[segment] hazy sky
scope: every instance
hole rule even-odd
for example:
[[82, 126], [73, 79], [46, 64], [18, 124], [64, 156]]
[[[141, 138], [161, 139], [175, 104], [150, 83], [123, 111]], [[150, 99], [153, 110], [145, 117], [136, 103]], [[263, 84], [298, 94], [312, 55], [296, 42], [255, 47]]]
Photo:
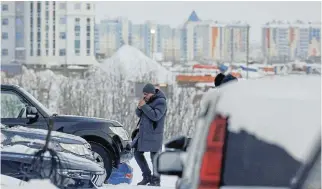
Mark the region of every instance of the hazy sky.
[[294, 21], [298, 19], [305, 21], [317, 21], [321, 22], [321, 2], [273, 2], [275, 1], [267, 2], [235, 2], [219, 1], [215, 2], [206, 1], [202, 2], [192, 1], [185, 2], [181, 1], [149, 1], [151, 2], [144, 1], [132, 2], [120, 1], [116, 2], [111, 1], [107, 2], [96, 2], [97, 21], [105, 17], [113, 17], [122, 16], [126, 17], [134, 23], [142, 23], [148, 19], [160, 24], [168, 24], [173, 27], [177, 27], [183, 23], [194, 9], [201, 20], [216, 20], [226, 22], [226, 21], [239, 20], [247, 21], [251, 26], [250, 40], [260, 42], [261, 32], [260, 27], [267, 22], [274, 19], [279, 20], [285, 20]]

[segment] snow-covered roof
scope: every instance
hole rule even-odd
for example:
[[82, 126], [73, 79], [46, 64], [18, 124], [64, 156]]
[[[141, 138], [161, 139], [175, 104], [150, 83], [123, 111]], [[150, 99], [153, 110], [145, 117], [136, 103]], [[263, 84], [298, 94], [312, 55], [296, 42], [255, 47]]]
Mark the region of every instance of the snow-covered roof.
[[321, 98], [320, 94], [321, 88], [321, 78], [318, 76], [276, 76], [275, 77], [241, 81], [228, 83], [218, 88], [220, 90], [211, 90], [206, 94], [202, 100], [202, 109], [207, 102], [215, 103], [216, 99], [220, 97], [218, 104], [214, 108], [219, 112], [225, 115], [230, 115], [230, 123], [229, 130], [234, 131], [245, 130], [253, 134], [260, 139], [279, 146], [283, 148], [295, 158], [299, 160], [304, 160], [309, 152], [320, 132], [321, 128]]
[[166, 83], [170, 84], [173, 83], [172, 73], [164, 67], [155, 61], [148, 57], [139, 50], [129, 45], [123, 45], [113, 56], [106, 60], [101, 64], [99, 65], [103, 70], [112, 74], [118, 75], [122, 75], [126, 79], [132, 81], [136, 81], [139, 77], [139, 79], [143, 79], [144, 75], [150, 74], [155, 78], [156, 82], [161, 83]]

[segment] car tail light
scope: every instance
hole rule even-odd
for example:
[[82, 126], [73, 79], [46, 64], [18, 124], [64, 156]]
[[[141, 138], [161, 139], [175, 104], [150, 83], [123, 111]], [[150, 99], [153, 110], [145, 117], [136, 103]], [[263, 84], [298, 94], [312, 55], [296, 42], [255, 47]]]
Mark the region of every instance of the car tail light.
[[133, 175], [134, 174], [128, 174], [130, 173], [126, 174], [125, 173], [125, 177], [129, 179], [132, 179]]
[[227, 127], [227, 119], [219, 115], [217, 115], [210, 125], [208, 136], [207, 135], [206, 149], [203, 156], [202, 161], [200, 172], [200, 180], [199, 184], [198, 189], [218, 189], [220, 185], [221, 176], [222, 172], [223, 153], [224, 149], [224, 143], [226, 135]]

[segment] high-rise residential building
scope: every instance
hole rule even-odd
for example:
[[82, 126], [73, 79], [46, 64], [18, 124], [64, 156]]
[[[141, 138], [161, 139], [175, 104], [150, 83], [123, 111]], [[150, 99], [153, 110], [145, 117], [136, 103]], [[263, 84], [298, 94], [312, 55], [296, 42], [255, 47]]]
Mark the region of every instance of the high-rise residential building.
[[24, 2], [16, 2], [12, 1], [10, 2], [1, 2], [1, 60], [1, 64], [8, 64], [14, 62], [23, 62], [25, 59], [25, 40], [24, 40], [26, 36], [24, 31], [25, 27], [25, 12], [27, 8]]
[[210, 35], [209, 39], [210, 51], [209, 49], [210, 56], [212, 60], [219, 60], [217, 61], [229, 60], [229, 55], [231, 54], [227, 52], [229, 48], [228, 45], [229, 45], [228, 40], [230, 35], [229, 34], [230, 30], [227, 28], [226, 27], [227, 24], [218, 22], [219, 21], [216, 21], [212, 23], [210, 27]]
[[173, 46], [172, 31], [171, 27], [168, 25], [157, 25], [156, 34], [155, 34], [157, 37], [157, 53], [163, 54], [162, 55], [163, 59], [166, 60], [172, 60], [173, 58]]
[[97, 37], [98, 35], [97, 44], [97, 54], [104, 55], [102, 56], [108, 57], [112, 55], [119, 48], [124, 44], [129, 44], [130, 28], [130, 23], [126, 18], [118, 17], [120, 18], [112, 19], [106, 19], [102, 20], [99, 24], [96, 25], [97, 29]]
[[244, 22], [238, 21], [237, 22], [233, 22], [226, 25], [225, 30], [226, 31], [226, 35], [224, 39], [226, 44], [226, 48], [224, 58], [225, 61], [231, 61], [242, 62], [246, 61], [247, 47], [247, 32], [248, 24]]
[[130, 39], [131, 43], [129, 44], [140, 50], [143, 52], [145, 52], [144, 39], [144, 25], [142, 24], [133, 24], [131, 28]]
[[67, 65], [89, 65], [96, 61], [94, 55], [94, 38], [95, 10], [94, 3], [86, 2], [52, 1], [30, 1], [18, 2], [1, 2], [2, 36], [2, 41], [2, 63], [7, 63], [11, 61], [16, 61], [31, 65], [46, 65], [50, 64]]
[[217, 21], [207, 20], [202, 20], [198, 18], [197, 14], [193, 11], [186, 22], [183, 27], [183, 31], [182, 38], [184, 45], [183, 47], [184, 51], [184, 58], [186, 61], [195, 60], [201, 60], [203, 59], [215, 61], [246, 61], [247, 35], [247, 30], [248, 24], [240, 21], [228, 23], [222, 23]]
[[172, 57], [168, 59], [175, 61], [173, 62], [179, 62], [183, 60], [184, 60], [184, 44], [182, 39], [183, 33], [183, 29], [181, 28], [173, 28], [172, 31], [172, 45], [171, 49], [172, 53]]
[[200, 41], [199, 44], [198, 44], [197, 35], [195, 31], [195, 27], [202, 23], [202, 22], [197, 15], [195, 11], [193, 11], [190, 15], [187, 21], [184, 23], [183, 28], [183, 33], [182, 38], [184, 46], [184, 59], [185, 61], [194, 60], [195, 58], [195, 54], [197, 53], [198, 45], [201, 46], [200, 45]]
[[262, 50], [264, 55], [269, 62], [286, 62], [291, 60], [300, 59], [306, 59], [312, 57], [321, 57], [321, 43], [320, 39], [321, 23], [304, 22], [299, 20], [292, 23], [283, 21], [274, 21], [265, 24], [262, 29]]

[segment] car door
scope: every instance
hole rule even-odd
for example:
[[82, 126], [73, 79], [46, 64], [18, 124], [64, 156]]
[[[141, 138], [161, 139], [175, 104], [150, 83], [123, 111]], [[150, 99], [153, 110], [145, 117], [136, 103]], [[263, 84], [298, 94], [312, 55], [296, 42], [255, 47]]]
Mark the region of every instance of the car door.
[[292, 183], [291, 189], [321, 189], [321, 140], [318, 140], [317, 144], [314, 149], [312, 153], [309, 155], [311, 155], [308, 159], [308, 160], [298, 172]]
[[26, 117], [26, 106], [31, 106], [31, 105], [28, 101], [18, 94], [11, 90], [1, 90], [1, 123], [10, 126], [20, 125], [29, 127], [36, 128], [46, 129], [47, 127], [46, 121], [43, 116], [39, 113], [39, 117], [36, 121], [31, 123], [29, 119], [27, 118]]

